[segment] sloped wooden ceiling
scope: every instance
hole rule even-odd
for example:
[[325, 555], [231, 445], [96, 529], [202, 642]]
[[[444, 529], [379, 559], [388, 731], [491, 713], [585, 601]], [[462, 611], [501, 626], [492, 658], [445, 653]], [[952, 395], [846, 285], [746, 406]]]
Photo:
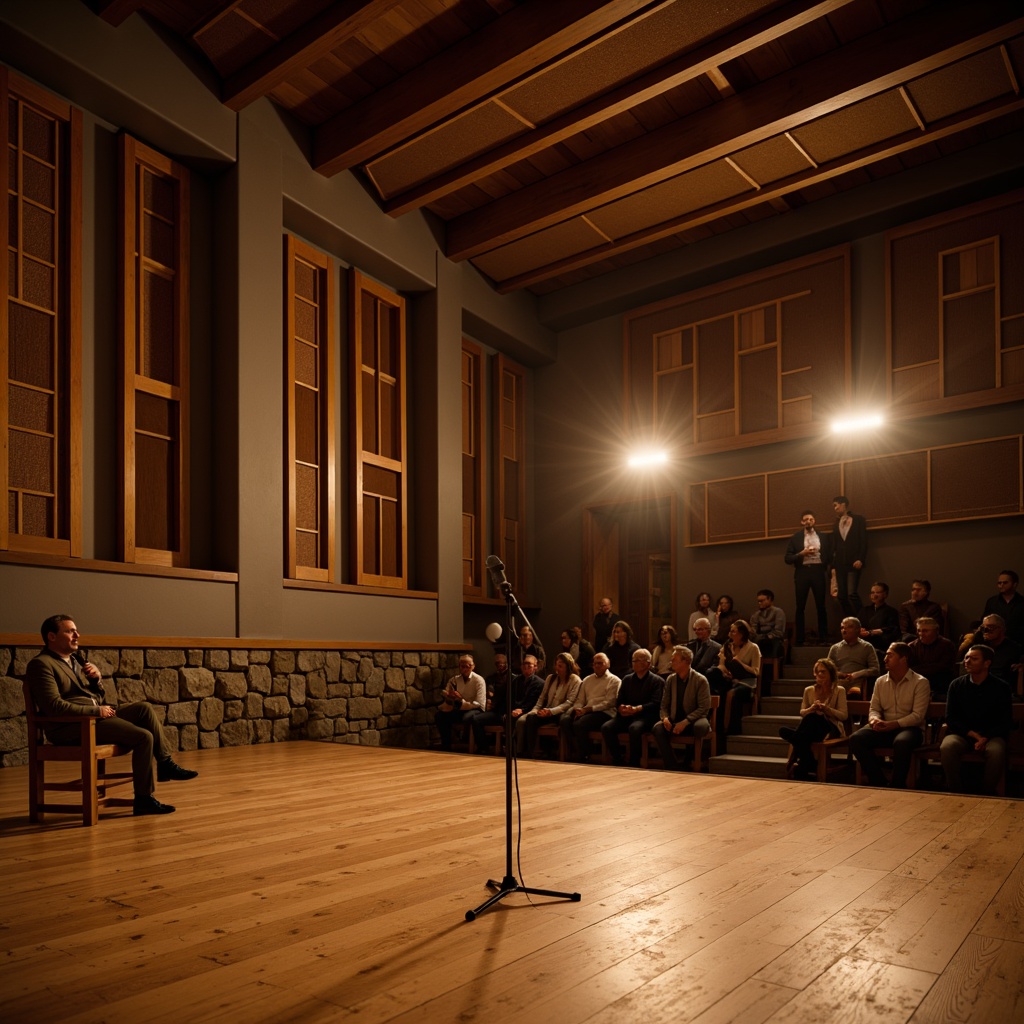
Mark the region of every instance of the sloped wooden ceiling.
[[325, 176], [353, 169], [388, 214], [397, 217], [425, 207], [447, 223], [446, 253], [453, 260], [470, 260], [504, 292], [525, 287], [542, 293], [752, 221], [780, 216], [817, 199], [1022, 128], [1024, 9], [1018, 0], [926, 3], [922, 0], [730, 0], [664, 0], [660, 2], [561, 0], [91, 0], [90, 7], [114, 25], [135, 14], [153, 18], [203, 52], [220, 79], [222, 101], [236, 111], [264, 95], [313, 131], [313, 166]]

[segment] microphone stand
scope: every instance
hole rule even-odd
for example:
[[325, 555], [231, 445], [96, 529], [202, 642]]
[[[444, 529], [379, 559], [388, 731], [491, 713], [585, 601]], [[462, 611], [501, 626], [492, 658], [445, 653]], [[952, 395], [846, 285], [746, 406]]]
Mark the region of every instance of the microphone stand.
[[[579, 892], [572, 893], [526, 887], [519, 883], [513, 872], [512, 824], [512, 784], [515, 737], [515, 721], [512, 717], [512, 686], [513, 676], [510, 665], [509, 677], [506, 693], [505, 731], [506, 735], [505, 764], [505, 832], [506, 846], [505, 875], [501, 881], [487, 879], [486, 886], [496, 891], [479, 906], [466, 912], [465, 920], [472, 921], [483, 912], [506, 897], [514, 893], [544, 896], [579, 902], [582, 898]], [[518, 612], [528, 626], [528, 620], [516, 601], [510, 585], [501, 571], [501, 582], [494, 580], [506, 600], [506, 636], [516, 636], [516, 644], [520, 647], [517, 634], [513, 633], [514, 611]]]

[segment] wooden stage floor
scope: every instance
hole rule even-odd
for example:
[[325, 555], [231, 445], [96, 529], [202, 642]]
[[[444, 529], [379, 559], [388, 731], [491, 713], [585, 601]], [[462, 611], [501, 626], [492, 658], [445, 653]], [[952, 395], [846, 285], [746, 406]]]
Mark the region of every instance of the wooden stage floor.
[[172, 817], [136, 819], [116, 808], [91, 830], [65, 815], [35, 827], [27, 821], [27, 768], [0, 770], [0, 921], [4, 947], [0, 979], [0, 1017], [6, 1024], [60, 1022], [480, 1022], [495, 1024], [817, 1021], [1024, 1021], [1024, 802], [536, 762], [519, 766], [523, 804], [522, 881], [532, 887], [582, 892], [579, 904], [514, 894], [470, 923], [463, 915], [486, 898], [485, 880], [504, 876], [504, 762], [496, 758], [298, 742], [184, 753], [181, 762], [202, 772], [196, 781], [160, 785], [157, 796], [179, 806]]

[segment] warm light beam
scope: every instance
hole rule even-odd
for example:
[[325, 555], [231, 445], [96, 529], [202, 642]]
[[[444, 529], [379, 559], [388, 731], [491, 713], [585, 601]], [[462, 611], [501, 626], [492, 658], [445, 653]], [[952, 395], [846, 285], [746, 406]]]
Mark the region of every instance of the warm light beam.
[[668, 463], [668, 454], [663, 450], [646, 449], [637, 451], [630, 455], [627, 460], [627, 465], [631, 468], [649, 468]]
[[837, 434], [879, 427], [884, 424], [884, 417], [879, 413], [865, 415], [834, 420], [831, 425], [832, 432]]

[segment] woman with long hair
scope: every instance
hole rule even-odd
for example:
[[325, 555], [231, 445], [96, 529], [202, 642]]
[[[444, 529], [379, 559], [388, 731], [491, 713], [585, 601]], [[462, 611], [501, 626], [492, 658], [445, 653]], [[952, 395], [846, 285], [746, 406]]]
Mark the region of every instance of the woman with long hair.
[[611, 637], [603, 652], [609, 659], [611, 673], [621, 679], [632, 670], [632, 657], [634, 652], [639, 649], [639, 644], [635, 642], [631, 626], [623, 620], [619, 620], [613, 625]]
[[517, 720], [515, 728], [516, 748], [519, 757], [530, 757], [537, 743], [537, 730], [544, 724], [558, 725], [562, 714], [569, 710], [576, 698], [581, 682], [576, 663], [568, 651], [560, 651], [554, 658], [554, 672], [548, 675], [535, 706]]
[[827, 657], [814, 662], [814, 684], [805, 688], [800, 712], [801, 721], [796, 729], [785, 727], [779, 728], [779, 735], [792, 745], [792, 752], [788, 760], [786, 769], [788, 778], [813, 778], [815, 771], [815, 764], [811, 748], [814, 743], [841, 735], [842, 729], [841, 723], [847, 721], [848, 713], [845, 688], [837, 682], [838, 672], [836, 664]]
[[[730, 625], [728, 637], [719, 653], [717, 666], [706, 672], [713, 693], [719, 693], [723, 710], [720, 728], [722, 734], [738, 732], [744, 703], [753, 696], [761, 666], [761, 651], [751, 639], [751, 630], [746, 620], [738, 619]], [[732, 694], [729, 722], [724, 721], [724, 710], [728, 694]]]
[[678, 642], [678, 635], [673, 625], [665, 623], [661, 626], [658, 633], [658, 641], [652, 651], [652, 660], [651, 671], [665, 678], [672, 670], [673, 649]]
[[713, 637], [718, 643], [725, 644], [728, 639], [731, 626], [740, 619], [740, 613], [734, 609], [734, 603], [732, 597], [727, 594], [722, 594], [716, 603], [717, 629], [713, 629]]

